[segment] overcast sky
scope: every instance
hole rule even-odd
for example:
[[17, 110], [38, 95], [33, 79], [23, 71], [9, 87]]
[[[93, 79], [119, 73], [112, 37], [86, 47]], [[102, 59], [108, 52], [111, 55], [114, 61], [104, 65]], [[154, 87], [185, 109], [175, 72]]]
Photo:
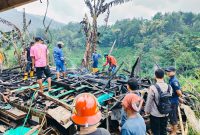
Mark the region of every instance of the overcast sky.
[[[110, 24], [114, 23], [115, 21], [127, 18], [142, 18], [151, 19], [151, 18], [155, 13], [160, 12], [164, 13], [169, 12], [178, 11], [200, 13], [200, 0], [133, 0], [133, 1], [117, 6], [111, 8], [109, 23]], [[88, 13], [88, 10], [84, 3], [84, 0], [49, 0], [50, 4], [49, 6], [48, 15], [47, 16], [54, 19], [55, 20], [63, 23], [67, 23], [72, 21], [75, 22], [80, 22], [82, 19], [85, 13]], [[44, 15], [46, 7], [46, 0], [41, 0], [44, 2], [40, 4], [40, 0], [17, 8], [20, 12], [21, 11], [25, 8], [27, 13], [35, 14], [40, 15]], [[105, 18], [105, 15], [101, 15], [100, 22], [103, 23], [103, 18]]]

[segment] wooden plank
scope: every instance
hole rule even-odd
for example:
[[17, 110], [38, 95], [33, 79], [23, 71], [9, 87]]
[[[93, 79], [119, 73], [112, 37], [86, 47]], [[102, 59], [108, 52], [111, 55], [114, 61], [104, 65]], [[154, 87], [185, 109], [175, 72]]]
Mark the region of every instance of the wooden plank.
[[20, 110], [15, 107], [13, 108], [12, 108], [8, 110], [0, 110], [0, 113], [3, 115], [7, 116], [12, 119], [15, 120], [19, 120], [23, 118], [25, 118], [26, 114], [26, 113]]
[[60, 98], [71, 93], [75, 92], [75, 90], [70, 90], [68, 91], [63, 93], [56, 96], [53, 97], [60, 99], [58, 98]]
[[31, 2], [35, 1], [37, 0], [0, 0], [0, 12], [5, 11], [10, 9], [15, 8], [22, 5], [27, 4]]
[[50, 109], [48, 110], [47, 113], [48, 114], [53, 118], [59, 123], [61, 123], [62, 126], [66, 128], [68, 128], [72, 123], [70, 119], [71, 115], [71, 112], [65, 108], [61, 106], [56, 107], [58, 108]]
[[4, 117], [0, 115], [0, 121], [14, 128], [15, 126], [16, 128], [17, 124], [8, 119], [7, 119]]
[[71, 110], [71, 109], [70, 105], [67, 104], [53, 97], [47, 93], [41, 93], [41, 96], [45, 97], [47, 99], [52, 101], [65, 108], [69, 110]]
[[50, 94], [52, 94], [56, 92], [64, 89], [64, 87], [59, 87], [59, 88], [49, 91]]

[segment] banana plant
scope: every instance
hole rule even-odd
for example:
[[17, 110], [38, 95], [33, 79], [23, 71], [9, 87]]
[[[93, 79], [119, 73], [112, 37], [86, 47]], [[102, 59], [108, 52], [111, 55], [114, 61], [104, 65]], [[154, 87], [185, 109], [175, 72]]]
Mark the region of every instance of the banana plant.
[[132, 0], [84, 0], [84, 1], [86, 5], [89, 9], [90, 10], [90, 14], [93, 20], [92, 25], [92, 41], [91, 52], [93, 53], [96, 49], [98, 40], [98, 36], [99, 34], [97, 28], [97, 19], [99, 16], [100, 15], [105, 13], [106, 11], [107, 13], [107, 15], [105, 19], [106, 24], [107, 24], [110, 13], [110, 8], [117, 5], [123, 4], [123, 3], [131, 1]]

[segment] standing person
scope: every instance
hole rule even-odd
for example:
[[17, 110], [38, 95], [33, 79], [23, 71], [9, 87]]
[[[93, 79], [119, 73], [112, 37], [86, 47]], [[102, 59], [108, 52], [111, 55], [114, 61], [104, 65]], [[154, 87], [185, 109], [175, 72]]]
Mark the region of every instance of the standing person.
[[79, 94], [75, 99], [73, 105], [74, 103], [73, 113], [72, 111], [71, 119], [75, 125], [79, 126], [80, 128], [80, 130], [78, 134], [83, 135], [110, 135], [109, 131], [103, 128], [97, 128], [99, 123], [102, 118], [102, 115], [100, 111], [98, 105], [99, 107], [98, 102], [95, 96], [89, 93], [81, 93], [83, 94]]
[[[135, 93], [134, 91], [138, 90], [138, 82], [136, 78], [130, 78], [128, 81], [127, 85], [128, 93], [134, 93], [138, 95], [139, 97], [139, 93]], [[127, 119], [127, 114], [126, 114], [124, 109], [122, 107], [121, 118], [121, 126], [123, 126]], [[138, 109], [140, 110], [143, 104], [144, 101], [141, 97], [139, 101], [139, 105]]]
[[34, 44], [34, 42], [30, 42], [30, 43], [29, 47], [25, 48], [26, 63], [26, 68], [24, 76], [24, 79], [22, 80], [27, 80], [28, 78], [28, 74], [30, 71], [30, 77], [33, 77], [34, 75], [34, 71], [35, 70], [31, 69], [32, 65], [32, 59], [30, 55], [30, 50], [31, 48]]
[[172, 127], [172, 130], [171, 135], [176, 135], [177, 129], [178, 113], [179, 97], [183, 96], [182, 95], [180, 84], [178, 80], [175, 75], [176, 75], [176, 69], [173, 67], [169, 67], [166, 69], [165, 70], [167, 74], [170, 79], [169, 78], [169, 83], [171, 86], [173, 90], [172, 95], [171, 103], [172, 103], [171, 107], [172, 109], [171, 113], [169, 115], [170, 123]]
[[122, 101], [122, 105], [128, 117], [128, 118], [122, 127], [121, 131], [121, 135], [145, 135], [146, 133], [146, 127], [145, 122], [141, 115], [138, 113], [139, 109], [137, 106], [138, 103], [140, 102], [141, 98], [135, 94], [131, 93], [129, 94], [127, 94]]
[[100, 57], [101, 59], [101, 55], [97, 53], [97, 50], [95, 50], [95, 51], [92, 55], [92, 62], [93, 60], [92, 69], [93, 67], [92, 72], [94, 73], [98, 72], [98, 61]]
[[[164, 82], [164, 70], [160, 69], [155, 70], [155, 74], [156, 84], [151, 86], [148, 92], [148, 95], [145, 108], [145, 112], [146, 114], [150, 114], [150, 120], [151, 130], [153, 134], [154, 135], [167, 135], [167, 128], [168, 116], [171, 109], [171, 105], [170, 100], [172, 92], [172, 90], [171, 86]], [[166, 95], [165, 97], [166, 101], [165, 103], [166, 105], [168, 102], [167, 108], [168, 109], [164, 108], [166, 112], [163, 113], [162, 110], [159, 109], [159, 104], [160, 106], [163, 102], [162, 98], [161, 100], [162, 95], [160, 94], [164, 94]]]
[[54, 48], [53, 52], [54, 60], [56, 65], [57, 79], [58, 80], [60, 80], [60, 71], [62, 74], [64, 78], [65, 76], [66, 72], [65, 74], [66, 69], [64, 63], [64, 57], [62, 47], [63, 49], [64, 43], [62, 42], [58, 42], [57, 45], [58, 46]]
[[35, 40], [35, 44], [31, 47], [30, 51], [30, 55], [32, 59], [32, 68], [33, 70], [35, 66], [36, 67], [36, 71], [37, 81], [39, 85], [40, 91], [43, 92], [42, 81], [43, 74], [45, 74], [48, 81], [48, 89], [50, 92], [51, 88], [51, 72], [48, 65], [48, 49], [46, 45], [44, 44], [42, 44], [42, 38], [38, 37], [36, 37]]
[[109, 63], [109, 68], [108, 69], [109, 73], [115, 74], [113, 73], [115, 72], [117, 65], [117, 61], [114, 56], [113, 56], [106, 54], [104, 56], [106, 59], [106, 63], [103, 65], [104, 67], [108, 65]]
[[4, 56], [2, 52], [0, 50], [0, 73], [2, 73], [3, 69]]

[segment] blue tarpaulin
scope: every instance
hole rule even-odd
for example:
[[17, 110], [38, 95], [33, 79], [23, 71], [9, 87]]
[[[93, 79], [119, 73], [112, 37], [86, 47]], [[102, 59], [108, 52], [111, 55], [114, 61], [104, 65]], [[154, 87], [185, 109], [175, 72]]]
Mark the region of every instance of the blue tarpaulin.
[[[32, 129], [30, 128], [29, 128], [21, 126], [22, 127], [18, 127], [14, 129], [7, 130], [3, 135], [24, 135], [30, 131]], [[38, 133], [38, 131], [37, 131], [34, 133], [30, 135], [37, 135]]]

